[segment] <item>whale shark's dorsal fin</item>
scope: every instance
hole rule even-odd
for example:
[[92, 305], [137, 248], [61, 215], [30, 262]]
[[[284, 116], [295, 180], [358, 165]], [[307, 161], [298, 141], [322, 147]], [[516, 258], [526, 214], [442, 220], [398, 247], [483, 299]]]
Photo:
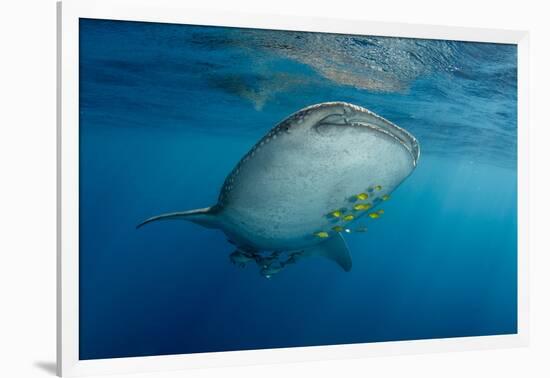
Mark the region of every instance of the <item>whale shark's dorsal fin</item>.
[[344, 239], [340, 234], [336, 234], [327, 240], [323, 242], [305, 250], [304, 253], [310, 255], [320, 255], [329, 259], [335, 262], [343, 268], [346, 272], [350, 271], [352, 266], [352, 262], [350, 254], [347, 246]]
[[152, 217], [144, 221], [136, 226], [137, 229], [144, 225], [158, 220], [184, 220], [193, 222], [201, 225], [208, 228], [219, 228], [219, 218], [217, 217], [218, 209], [215, 205], [211, 207], [191, 210], [187, 211], [179, 212], [168, 213]]

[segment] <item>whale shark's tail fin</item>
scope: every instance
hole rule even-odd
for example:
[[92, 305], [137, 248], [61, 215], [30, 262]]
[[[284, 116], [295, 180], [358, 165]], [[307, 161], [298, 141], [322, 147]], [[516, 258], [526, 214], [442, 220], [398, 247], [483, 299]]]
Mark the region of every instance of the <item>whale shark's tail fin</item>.
[[180, 212], [168, 213], [152, 217], [148, 219], [137, 225], [136, 228], [139, 228], [146, 224], [156, 221], [161, 220], [185, 220], [193, 222], [201, 225], [208, 228], [218, 228], [219, 220], [217, 216], [218, 210], [216, 206], [211, 207]]
[[304, 253], [310, 255], [320, 255], [337, 263], [346, 272], [350, 271], [352, 266], [352, 262], [350, 254], [344, 239], [340, 234], [336, 234], [327, 240], [305, 250]]

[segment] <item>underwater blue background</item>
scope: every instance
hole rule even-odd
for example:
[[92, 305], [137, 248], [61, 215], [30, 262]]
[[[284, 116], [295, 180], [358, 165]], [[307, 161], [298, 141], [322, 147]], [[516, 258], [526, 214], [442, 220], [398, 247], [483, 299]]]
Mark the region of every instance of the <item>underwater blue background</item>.
[[[253, 30], [81, 19], [80, 24], [80, 359], [88, 359], [418, 339], [508, 334], [517, 332], [517, 163], [517, 63], [516, 46], [508, 45]], [[366, 221], [368, 232], [345, 235], [352, 255], [353, 269], [347, 274], [329, 260], [311, 257], [287, 268], [269, 280], [260, 275], [256, 266], [241, 268], [231, 264], [228, 256], [234, 250], [221, 232], [186, 222], [159, 222], [137, 230], [134, 226], [152, 215], [213, 205], [226, 175], [255, 142], [283, 118], [305, 106], [326, 101], [346, 101], [366, 107], [410, 131], [420, 142], [422, 154], [417, 168], [384, 205], [385, 214], [381, 219]]]

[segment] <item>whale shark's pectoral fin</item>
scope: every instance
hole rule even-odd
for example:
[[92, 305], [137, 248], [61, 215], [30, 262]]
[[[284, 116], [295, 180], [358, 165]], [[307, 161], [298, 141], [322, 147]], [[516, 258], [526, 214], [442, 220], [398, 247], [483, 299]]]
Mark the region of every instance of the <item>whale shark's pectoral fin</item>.
[[344, 239], [340, 234], [336, 234], [336, 235], [321, 243], [305, 250], [304, 253], [311, 255], [320, 255], [329, 259], [335, 262], [347, 272], [351, 270], [352, 262], [350, 254], [347, 246]]
[[208, 228], [219, 228], [219, 219], [217, 216], [217, 210], [215, 206], [212, 207], [192, 210], [188, 211], [168, 213], [152, 217], [144, 221], [136, 226], [137, 229], [144, 225], [158, 220], [184, 220], [193, 222], [201, 225]]

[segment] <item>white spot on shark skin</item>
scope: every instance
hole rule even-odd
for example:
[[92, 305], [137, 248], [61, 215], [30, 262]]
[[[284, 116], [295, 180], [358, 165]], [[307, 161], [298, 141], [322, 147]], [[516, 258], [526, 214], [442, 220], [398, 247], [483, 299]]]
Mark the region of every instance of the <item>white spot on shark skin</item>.
[[[220, 229], [237, 245], [247, 251], [303, 251], [303, 256], [318, 255], [331, 259], [347, 271], [351, 268], [351, 258], [341, 234], [331, 231], [334, 219], [326, 216], [331, 210], [349, 208], [349, 198], [374, 185], [384, 188], [384, 194], [389, 194], [414, 171], [420, 155], [420, 149], [417, 141], [410, 133], [362, 107], [342, 102], [332, 102], [313, 105], [293, 114], [274, 128], [247, 153], [226, 179], [217, 203], [209, 208], [166, 214], [151, 218], [139, 225], [162, 219], [185, 219], [210, 228]], [[321, 231], [329, 233], [327, 238], [314, 237]], [[267, 140], [272, 135], [271, 143], [263, 143], [262, 149], [257, 147]], [[346, 225], [355, 221], [357, 217], [352, 217]], [[284, 133], [277, 138], [278, 133]]]

